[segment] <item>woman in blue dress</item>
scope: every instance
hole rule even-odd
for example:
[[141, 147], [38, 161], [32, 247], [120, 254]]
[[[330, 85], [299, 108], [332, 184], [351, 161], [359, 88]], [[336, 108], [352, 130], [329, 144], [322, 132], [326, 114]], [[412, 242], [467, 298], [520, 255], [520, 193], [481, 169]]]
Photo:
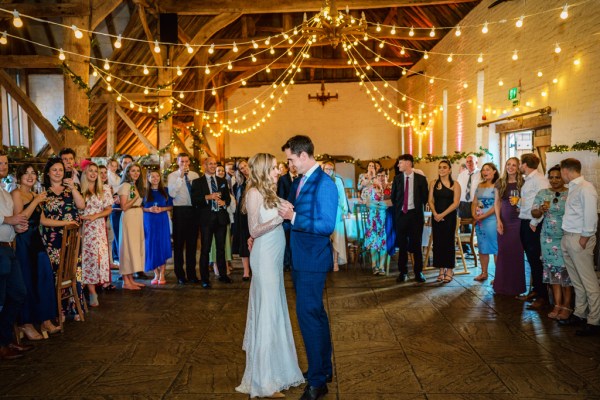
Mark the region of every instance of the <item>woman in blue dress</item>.
[[496, 257], [498, 252], [497, 233], [497, 223], [494, 206], [495, 202], [495, 194], [494, 190], [495, 184], [499, 177], [497, 167], [492, 163], [487, 163], [482, 166], [481, 173], [481, 180], [476, 190], [472, 204], [472, 214], [476, 223], [475, 230], [477, 237], [479, 255], [482, 271], [474, 280], [482, 282], [488, 279], [488, 268], [490, 255], [494, 255], [494, 262], [496, 265]]
[[144, 233], [146, 254], [145, 259], [145, 272], [154, 271], [154, 277], [150, 284], [163, 285], [167, 283], [165, 276], [165, 265], [168, 259], [172, 257], [170, 227], [168, 211], [172, 210], [172, 200], [162, 182], [159, 171], [150, 171], [148, 174], [148, 180], [150, 188], [147, 192], [142, 205], [144, 213]]
[[540, 239], [541, 243], [543, 270], [543, 283], [551, 285], [554, 299], [554, 308], [547, 316], [553, 319], [566, 319], [571, 315], [572, 285], [563, 258], [561, 247], [561, 240], [563, 235], [562, 223], [568, 191], [561, 176], [560, 167], [557, 165], [548, 170], [548, 178], [551, 188], [541, 189], [535, 197], [531, 213], [534, 218], [544, 217]]

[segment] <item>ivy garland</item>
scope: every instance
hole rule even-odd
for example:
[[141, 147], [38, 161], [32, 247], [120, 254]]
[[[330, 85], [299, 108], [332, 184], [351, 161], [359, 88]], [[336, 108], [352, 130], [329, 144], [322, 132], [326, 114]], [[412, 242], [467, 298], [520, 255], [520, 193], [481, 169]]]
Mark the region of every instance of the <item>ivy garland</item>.
[[479, 152], [456, 152], [452, 156], [440, 155], [442, 156], [428, 154], [424, 157], [415, 157], [414, 159], [415, 163], [426, 162], [434, 162], [443, 160], [447, 160], [451, 162], [451, 163], [455, 163], [465, 158], [469, 155], [472, 154], [478, 157], [478, 158], [487, 155], [493, 160], [493, 154], [486, 148], [482, 148], [480, 145]]
[[29, 148], [22, 146], [0, 146], [0, 149], [4, 149], [7, 155], [10, 160], [25, 159], [34, 158], [33, 154], [29, 150]]
[[67, 76], [78, 86], [80, 90], [83, 90], [88, 98], [89, 99], [91, 98], [92, 92], [91, 88], [85, 83], [81, 76], [76, 74], [69, 68], [67, 64], [63, 62], [61, 67], [63, 74]]
[[76, 130], [90, 142], [92, 141], [95, 135], [95, 127], [84, 126], [77, 123], [68, 118], [66, 115], [64, 115], [58, 119], [58, 125], [62, 128], [68, 130]]
[[550, 147], [546, 152], [556, 152], [563, 153], [569, 151], [595, 151], [600, 157], [600, 143], [594, 140], [590, 140], [586, 142], [577, 142], [571, 146], [565, 145], [555, 145]]
[[177, 114], [177, 111], [175, 110], [171, 110], [168, 112], [160, 118], [158, 119], [157, 120], [155, 124], [156, 126], [164, 122], [173, 116]]

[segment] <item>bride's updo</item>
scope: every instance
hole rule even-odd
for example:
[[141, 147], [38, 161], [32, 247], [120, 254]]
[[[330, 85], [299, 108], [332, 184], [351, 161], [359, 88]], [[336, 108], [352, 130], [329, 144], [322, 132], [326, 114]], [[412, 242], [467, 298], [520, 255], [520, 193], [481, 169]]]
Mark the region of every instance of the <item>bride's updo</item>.
[[[277, 159], [272, 155], [267, 153], [258, 153], [251, 158], [248, 162], [250, 170], [250, 175], [246, 187], [246, 192], [252, 188], [256, 188], [262, 196], [264, 200], [264, 204], [267, 209], [278, 207], [279, 201], [276, 192], [276, 184], [270, 176], [271, 170], [273, 167], [273, 161]], [[244, 200], [242, 211], [246, 212], [245, 202]]]

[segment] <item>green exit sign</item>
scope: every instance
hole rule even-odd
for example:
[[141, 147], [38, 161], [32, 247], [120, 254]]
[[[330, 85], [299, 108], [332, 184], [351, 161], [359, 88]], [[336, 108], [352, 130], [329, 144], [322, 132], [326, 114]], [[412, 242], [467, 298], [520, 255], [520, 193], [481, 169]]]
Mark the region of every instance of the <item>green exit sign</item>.
[[516, 87], [512, 87], [514, 88], [509, 89], [508, 96], [508, 100], [514, 100], [517, 98], [518, 94], [518, 88]]

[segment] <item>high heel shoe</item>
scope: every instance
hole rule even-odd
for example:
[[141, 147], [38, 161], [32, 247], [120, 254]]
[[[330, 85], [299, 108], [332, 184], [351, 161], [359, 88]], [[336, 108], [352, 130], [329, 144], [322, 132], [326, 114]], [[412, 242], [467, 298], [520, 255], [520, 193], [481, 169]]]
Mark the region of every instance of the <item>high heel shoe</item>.
[[553, 309], [547, 316], [552, 319], [557, 319], [558, 316], [562, 309], [562, 307], [557, 305], [555, 305]]
[[97, 307], [99, 306], [98, 295], [96, 294], [90, 294], [89, 297], [90, 298], [89, 305], [92, 307]]
[[44, 332], [46, 332], [49, 334], [53, 334], [57, 333], [61, 331], [61, 328], [53, 325], [51, 321], [49, 320], [42, 322], [40, 329]]
[[42, 334], [40, 334], [31, 324], [28, 324], [18, 327], [19, 332], [26, 337], [27, 337], [28, 340], [33, 341], [42, 340], [43, 338]]

